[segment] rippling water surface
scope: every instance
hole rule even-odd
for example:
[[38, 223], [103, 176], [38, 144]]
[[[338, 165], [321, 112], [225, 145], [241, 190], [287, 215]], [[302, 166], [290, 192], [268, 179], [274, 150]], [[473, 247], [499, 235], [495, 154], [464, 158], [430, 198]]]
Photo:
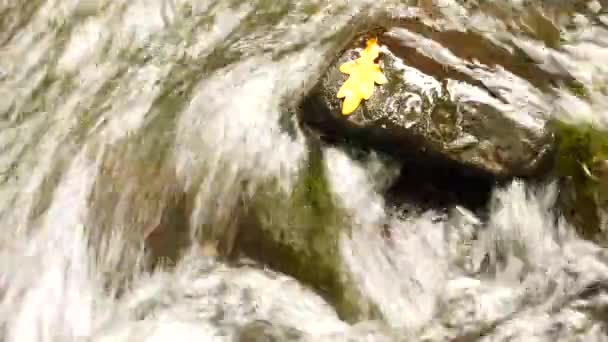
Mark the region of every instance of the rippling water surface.
[[[505, 110], [537, 116], [548, 115], [570, 122], [608, 123], [608, 10], [606, 1], [421, 1], [408, 3], [404, 1], [162, 0], [0, 0], [0, 294], [0, 333], [5, 341], [159, 341], [163, 340], [246, 341], [474, 341], [596, 341], [606, 340], [608, 313], [608, 251], [578, 237], [567, 223], [552, 216], [557, 188], [553, 183], [535, 187], [518, 180], [494, 192], [487, 224], [461, 207], [448, 208], [448, 213], [427, 212], [418, 217], [398, 218], [382, 196], [382, 179], [392, 177], [396, 166], [371, 156], [366, 163], [335, 147], [322, 147], [322, 164], [336, 200], [353, 219], [352, 233], [340, 235], [339, 249], [345, 272], [378, 309], [377, 320], [343, 321], [327, 301], [296, 279], [250, 261], [226, 262], [216, 256], [218, 248], [231, 250], [236, 213], [269, 181], [289, 193], [309, 160], [310, 143], [293, 115], [295, 108], [352, 36], [366, 27], [415, 18], [437, 32], [464, 31], [463, 45], [478, 62], [469, 72], [506, 99]], [[466, 68], [460, 58], [451, 53], [450, 42], [395, 27], [388, 34], [443, 65]], [[536, 73], [514, 73], [476, 47], [475, 36], [520, 55], [541, 70]], [[143, 241], [150, 241], [163, 256], [171, 256], [176, 247], [198, 241], [172, 266], [151, 268], [143, 252]], [[541, 72], [576, 80], [578, 88], [539, 82]], [[171, 239], [172, 233], [153, 240], [158, 229], [169, 226], [186, 237]], [[381, 225], [388, 225], [392, 239], [383, 238]]]

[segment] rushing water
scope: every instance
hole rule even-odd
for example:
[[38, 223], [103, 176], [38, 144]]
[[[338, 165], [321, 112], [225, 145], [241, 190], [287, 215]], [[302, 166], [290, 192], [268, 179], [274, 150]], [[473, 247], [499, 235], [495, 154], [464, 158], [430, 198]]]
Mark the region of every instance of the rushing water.
[[[323, 160], [332, 192], [357, 223], [351, 234], [342, 236], [339, 245], [346, 271], [379, 309], [382, 320], [345, 323], [325, 300], [294, 279], [247, 261], [222, 263], [207, 246], [231, 229], [233, 214], [256, 185], [271, 179], [288, 192], [307, 159], [308, 143], [290, 113], [353, 34], [369, 23], [416, 15], [438, 30], [470, 28], [499, 45], [518, 46], [546, 72], [574, 77], [586, 88], [587, 98], [576, 97], [566, 87], [546, 90], [497, 68], [487, 82], [518, 108], [571, 120], [607, 125], [608, 15], [601, 15], [605, 1], [547, 1], [541, 4], [503, 1], [461, 4], [449, 1], [421, 1], [408, 7], [403, 1], [229, 0], [0, 0], [0, 289], [0, 333], [5, 341], [159, 341], [163, 340], [244, 341], [310, 341], [477, 340], [559, 341], [606, 340], [608, 309], [608, 251], [579, 238], [568, 224], [552, 215], [557, 188], [552, 184], [533, 188], [519, 181], [495, 190], [487, 223], [460, 207], [450, 208], [449, 214], [430, 212], [408, 219], [392, 215], [381, 194], [384, 180], [394, 174], [394, 167], [372, 158], [369, 164], [354, 160], [339, 148], [323, 148]], [[159, 267], [150, 273], [143, 256], [142, 243], [178, 204], [182, 195], [187, 198], [185, 223], [191, 238], [204, 244], [183, 255], [176, 267]], [[444, 64], [460, 64], [442, 44], [396, 28], [391, 34]], [[549, 26], [561, 29], [559, 43], [551, 43]], [[377, 229], [381, 223], [390, 225], [390, 242]]]

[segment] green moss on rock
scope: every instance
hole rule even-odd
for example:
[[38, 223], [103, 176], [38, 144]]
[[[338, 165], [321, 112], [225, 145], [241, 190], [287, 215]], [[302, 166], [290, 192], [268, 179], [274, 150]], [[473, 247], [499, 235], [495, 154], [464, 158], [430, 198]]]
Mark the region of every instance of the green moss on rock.
[[352, 321], [370, 317], [369, 303], [363, 298], [352, 281], [344, 270], [339, 252], [339, 240], [342, 233], [348, 233], [349, 221], [346, 212], [336, 204], [327, 180], [320, 146], [313, 143], [310, 147], [308, 163], [303, 169], [293, 190], [288, 195], [281, 191], [276, 184], [269, 183], [261, 187], [250, 205], [245, 223], [241, 228], [237, 240], [237, 249], [249, 256], [273, 268], [290, 275], [315, 289], [325, 298], [334, 305], [341, 318]]
[[608, 132], [596, 128], [590, 125], [574, 125], [561, 122], [553, 122], [559, 137], [559, 144], [556, 162], [556, 172], [563, 180], [565, 184], [560, 199], [560, 203], [567, 217], [577, 228], [583, 237], [599, 241], [607, 240], [602, 234], [600, 213], [608, 208], [608, 179], [605, 168], [608, 157]]

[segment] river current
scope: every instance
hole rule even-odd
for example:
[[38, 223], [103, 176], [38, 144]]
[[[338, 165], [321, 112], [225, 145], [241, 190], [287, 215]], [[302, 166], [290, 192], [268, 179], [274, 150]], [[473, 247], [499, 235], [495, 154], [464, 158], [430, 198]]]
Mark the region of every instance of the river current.
[[[362, 162], [337, 147], [323, 147], [323, 163], [332, 193], [357, 224], [350, 234], [340, 236], [339, 248], [345, 271], [378, 309], [383, 319], [346, 322], [326, 300], [296, 279], [245, 259], [236, 263], [222, 261], [209, 245], [232, 228], [232, 214], [257, 184], [271, 180], [289, 192], [307, 159], [308, 142], [291, 113], [357, 31], [384, 21], [417, 16], [434, 29], [471, 30], [499, 44], [517, 46], [546, 72], [571, 75], [588, 90], [585, 100], [558, 86], [549, 92], [511, 74], [494, 70], [491, 84], [516, 106], [571, 122], [591, 122], [604, 128], [608, 123], [608, 14], [605, 1], [423, 1], [325, 0], [0, 0], [0, 295], [0, 334], [2, 341], [163, 341], [167, 340], [248, 341], [605, 341], [608, 329], [608, 251], [577, 236], [572, 227], [554, 214], [557, 185], [551, 182], [539, 185], [517, 180], [493, 191], [488, 217], [482, 220], [462, 207], [449, 208], [449, 219], [437, 219], [446, 213], [430, 211], [413, 218], [394, 216], [382, 195], [384, 185], [395, 176], [398, 166], [372, 154]], [[182, 256], [176, 266], [147, 268], [142, 244], [181, 195], [188, 194], [187, 236], [202, 242]], [[455, 63], [446, 48], [415, 33], [396, 30], [391, 33], [443, 64]], [[559, 47], [550, 47], [533, 27], [530, 9], [561, 31]], [[390, 242], [376, 227], [389, 224]]]

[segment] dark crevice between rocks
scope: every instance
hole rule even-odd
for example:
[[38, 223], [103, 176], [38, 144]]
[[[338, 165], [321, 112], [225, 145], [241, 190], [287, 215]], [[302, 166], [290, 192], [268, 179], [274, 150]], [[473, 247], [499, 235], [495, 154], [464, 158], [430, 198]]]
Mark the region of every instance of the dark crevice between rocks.
[[387, 191], [385, 198], [388, 205], [394, 207], [401, 214], [407, 216], [420, 213], [427, 210], [445, 211], [456, 205], [462, 206], [483, 217], [491, 196], [492, 191], [497, 182], [482, 175], [474, 175], [461, 168], [441, 163], [429, 163], [411, 162], [404, 165], [398, 178]]
[[[308, 111], [305, 115], [300, 113], [301, 124], [315, 132], [324, 143], [333, 146], [347, 146], [368, 152], [374, 150], [394, 157], [403, 162], [403, 166], [397, 179], [388, 189], [384, 195], [388, 205], [397, 209], [405, 214], [416, 213], [431, 209], [444, 210], [454, 205], [461, 205], [475, 212], [480, 212], [487, 206], [493, 187], [504, 183], [508, 179], [497, 179], [492, 175], [482, 170], [463, 166], [443, 156], [433, 154], [423, 149], [416, 149], [415, 146], [423, 146], [422, 141], [415, 141], [409, 137], [396, 138], [386, 135], [384, 131], [374, 131], [367, 128], [358, 130], [354, 127], [349, 128], [348, 132], [356, 132], [347, 137], [341, 132], [348, 131], [339, 125], [348, 125], [348, 121], [341, 119], [339, 123], [325, 124], [325, 120], [333, 120], [331, 116], [323, 114], [319, 106], [315, 105], [315, 97], [308, 97], [299, 109]], [[409, 144], [403, 144], [404, 139], [410, 139]], [[404, 145], [413, 147], [404, 150]], [[316, 113], [311, 116], [311, 111]]]

